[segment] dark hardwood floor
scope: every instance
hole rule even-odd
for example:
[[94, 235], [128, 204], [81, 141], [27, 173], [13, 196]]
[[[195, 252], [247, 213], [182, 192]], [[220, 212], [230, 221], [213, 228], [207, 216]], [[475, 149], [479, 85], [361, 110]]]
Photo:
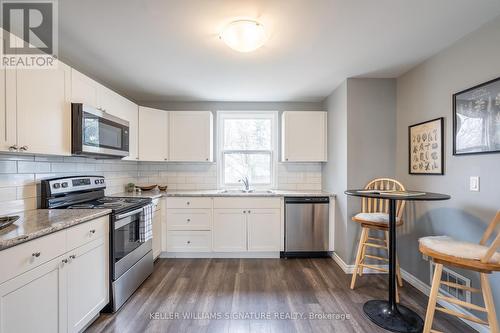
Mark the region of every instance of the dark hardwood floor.
[[[363, 314], [362, 305], [366, 300], [386, 298], [386, 275], [365, 275], [358, 280], [357, 288], [353, 291], [349, 289], [350, 275], [346, 275], [332, 259], [160, 259], [155, 264], [155, 271], [117, 314], [103, 314], [88, 328], [87, 332], [223, 332], [231, 333], [242, 332], [365, 332], [370, 333], [387, 332], [370, 322]], [[406, 283], [402, 289], [401, 302], [415, 310], [424, 318], [427, 297]], [[458, 320], [437, 313], [434, 328], [440, 331], [457, 333], [462, 332], [473, 332], [473, 330]], [[334, 315], [333, 318], [308, 318], [311, 313], [320, 316]], [[190, 315], [199, 317], [183, 319]]]

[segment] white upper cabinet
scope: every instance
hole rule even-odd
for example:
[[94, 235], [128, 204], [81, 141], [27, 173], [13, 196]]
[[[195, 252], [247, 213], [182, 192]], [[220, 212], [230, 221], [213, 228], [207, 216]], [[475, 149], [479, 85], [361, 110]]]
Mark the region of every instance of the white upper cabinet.
[[[17, 132], [16, 113], [15, 70], [11, 69], [0, 68], [0, 146], [0, 151], [9, 151], [9, 148], [14, 149], [17, 143]], [[1, 42], [4, 42], [3, 38]]]
[[282, 115], [282, 161], [287, 162], [323, 162], [327, 161], [327, 113], [322, 111], [285, 111]]
[[81, 103], [89, 105], [98, 108], [98, 99], [100, 84], [88, 77], [74, 69], [71, 70], [72, 93], [71, 102], [74, 103]]
[[70, 107], [71, 73], [70, 68], [60, 61], [56, 69], [43, 70], [39, 69], [17, 69], [16, 74], [17, 126], [17, 143], [21, 152], [46, 154], [71, 155], [71, 116]]
[[143, 161], [168, 161], [168, 130], [169, 112], [146, 107], [139, 107], [139, 159]]
[[169, 122], [169, 161], [176, 161], [209, 162], [213, 161], [213, 116], [211, 111], [171, 111]]

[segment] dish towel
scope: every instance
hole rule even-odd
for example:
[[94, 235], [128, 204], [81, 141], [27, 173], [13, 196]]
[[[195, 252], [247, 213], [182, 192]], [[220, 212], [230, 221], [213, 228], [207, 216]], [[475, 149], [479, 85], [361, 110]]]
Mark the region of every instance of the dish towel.
[[145, 242], [151, 239], [152, 239], [152, 222], [153, 204], [146, 205], [143, 209], [142, 213], [140, 214], [139, 233], [139, 238], [140, 242]]

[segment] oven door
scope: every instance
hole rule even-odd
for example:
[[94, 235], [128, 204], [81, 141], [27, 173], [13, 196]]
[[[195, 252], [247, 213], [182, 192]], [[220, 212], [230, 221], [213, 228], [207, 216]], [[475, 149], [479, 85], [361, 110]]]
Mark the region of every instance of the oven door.
[[84, 104], [74, 103], [72, 106], [72, 135], [73, 145], [72, 149], [74, 154], [87, 155], [102, 155], [109, 156], [124, 157], [129, 155], [129, 122]]
[[113, 225], [113, 230], [111, 246], [113, 263], [112, 261], [113, 280], [117, 279], [122, 275], [136, 263], [145, 255], [152, 250], [152, 241], [141, 242], [139, 235], [140, 213], [141, 215], [143, 209], [141, 208], [130, 212], [116, 215]]

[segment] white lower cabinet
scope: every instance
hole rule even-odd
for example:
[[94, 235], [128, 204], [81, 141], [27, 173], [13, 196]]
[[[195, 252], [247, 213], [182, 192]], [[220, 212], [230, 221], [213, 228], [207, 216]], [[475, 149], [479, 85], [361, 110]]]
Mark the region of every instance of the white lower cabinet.
[[68, 305], [68, 332], [80, 332], [109, 301], [109, 295], [107, 286], [108, 282], [108, 268], [107, 254], [109, 250], [104, 239], [102, 238], [80, 247], [71, 252], [67, 267]]
[[214, 216], [213, 241], [213, 250], [216, 252], [239, 252], [247, 250], [247, 229], [246, 212], [241, 209], [214, 209]]
[[261, 251], [268, 252], [279, 251], [281, 242], [280, 241], [281, 226], [280, 209], [252, 209], [248, 211], [247, 217], [248, 239], [248, 251], [260, 252]]
[[[19, 261], [17, 265], [7, 265], [6, 269], [10, 271], [0, 275], [0, 333], [23, 332], [50, 333], [81, 332], [109, 301], [109, 252], [108, 231], [109, 217], [105, 216], [53, 234], [45, 236], [0, 252], [0, 262]], [[58, 255], [37, 264], [37, 260], [53, 253], [58, 253]], [[95, 229], [104, 230], [99, 236], [88, 236], [98, 234]], [[81, 233], [87, 236], [87, 240], [77, 236]], [[30, 260], [22, 256], [29, 253]], [[89, 233], [86, 227], [95, 231]], [[17, 255], [13, 259], [10, 255]], [[29, 265], [23, 263], [29, 261]]]
[[162, 248], [162, 211], [162, 207], [160, 199], [154, 199], [153, 202], [154, 209], [153, 207], [152, 226], [152, 235], [153, 233], [152, 246], [153, 258], [156, 259], [161, 254]]
[[35, 332], [60, 333], [67, 332], [67, 274], [66, 267], [62, 264], [63, 256], [54, 259], [27, 272], [7, 281], [0, 285], [0, 332], [4, 333], [21, 332], [26, 333]]

